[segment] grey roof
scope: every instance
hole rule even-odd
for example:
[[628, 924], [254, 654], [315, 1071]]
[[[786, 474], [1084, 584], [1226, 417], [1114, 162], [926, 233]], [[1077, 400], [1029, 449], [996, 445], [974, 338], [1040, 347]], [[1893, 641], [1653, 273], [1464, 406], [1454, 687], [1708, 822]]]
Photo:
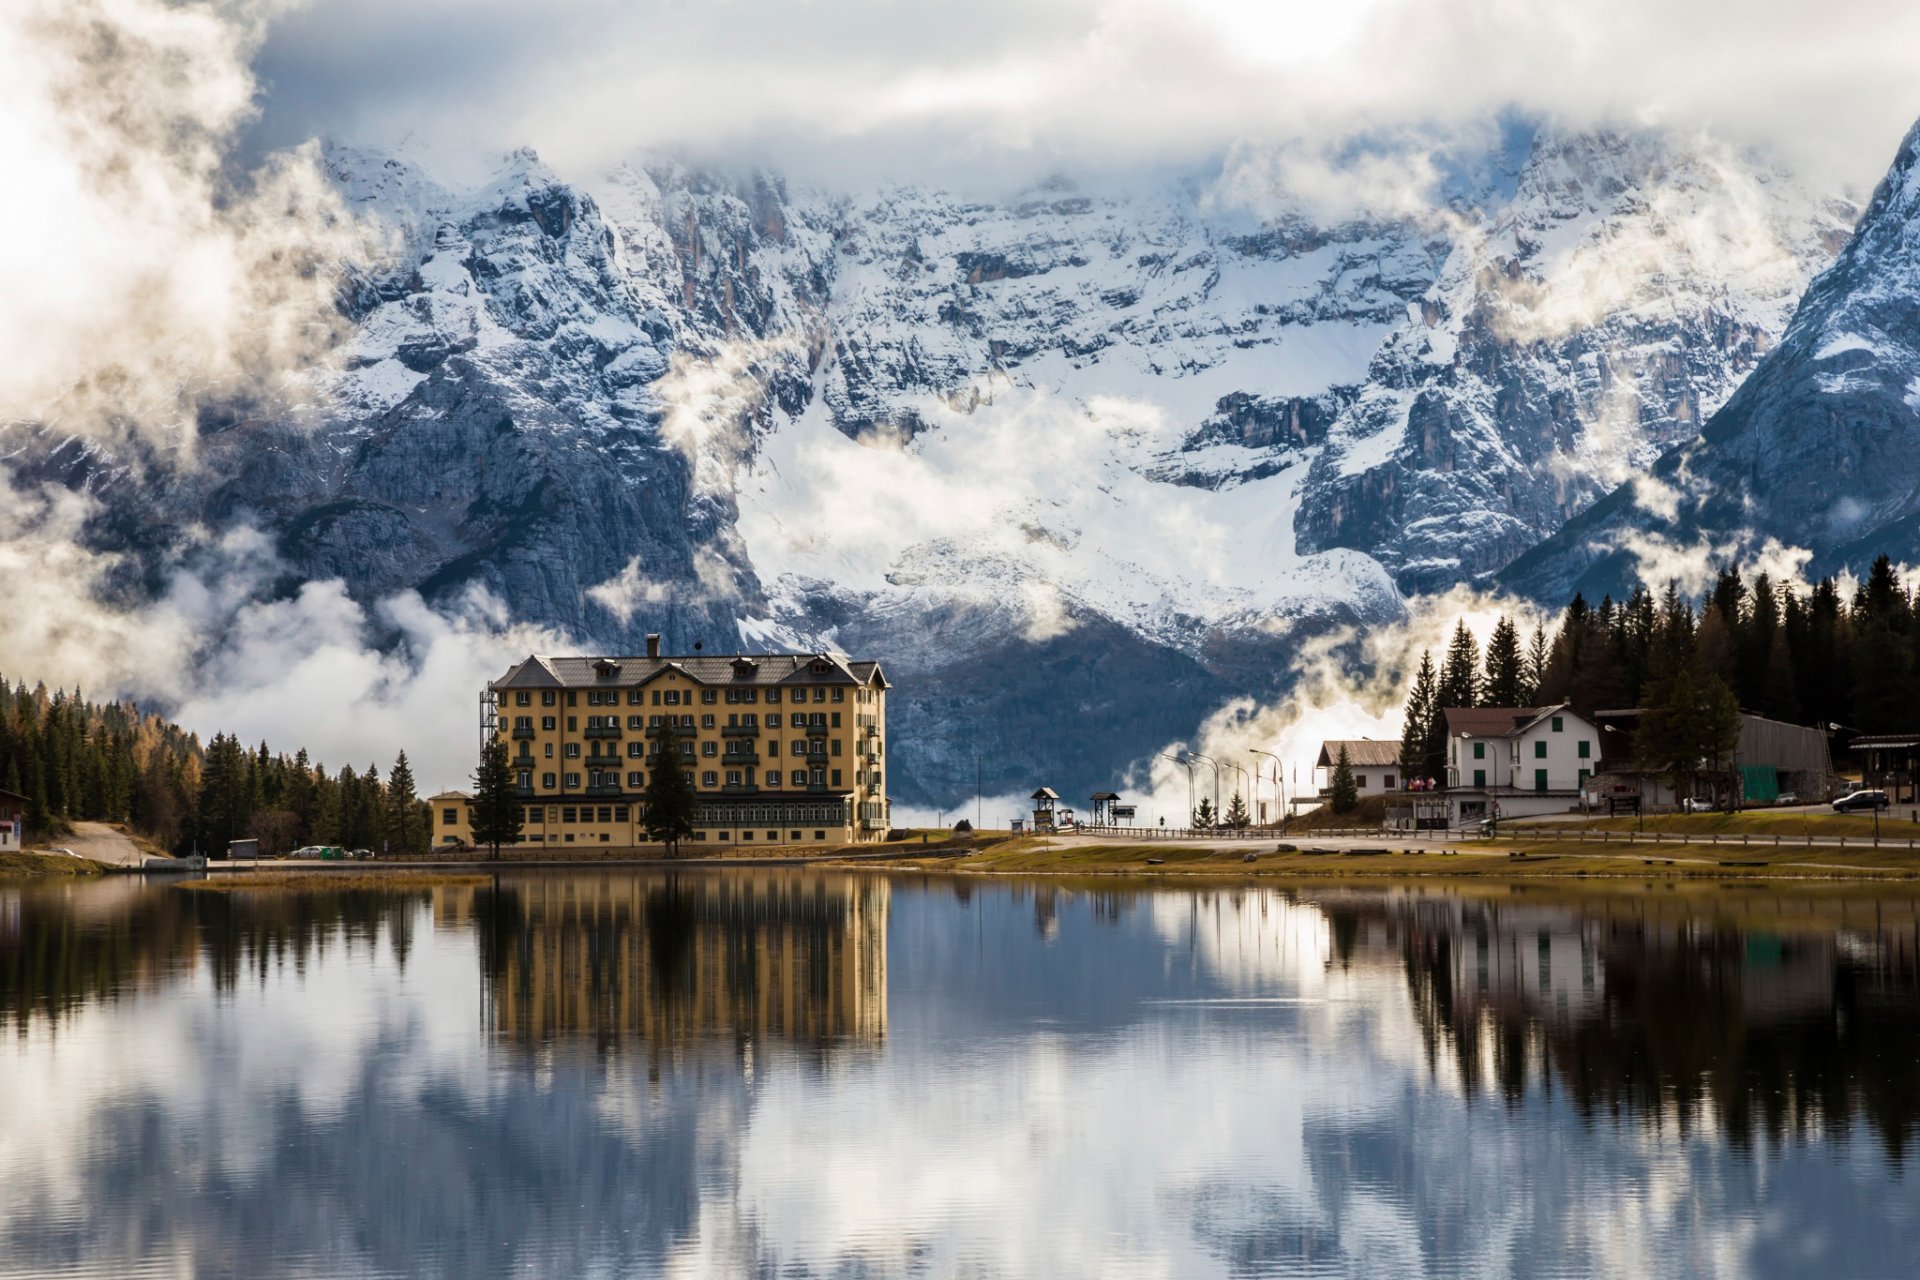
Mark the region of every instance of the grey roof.
[[1907, 734], [1865, 735], [1856, 737], [1848, 743], [1848, 750], [1884, 750], [1920, 747], [1920, 734], [1906, 733]]
[[[888, 685], [877, 661], [851, 661], [830, 654], [770, 654], [733, 655], [703, 654], [654, 657], [530, 656], [492, 684], [495, 689], [635, 687], [643, 685], [671, 668], [704, 685], [723, 686], [799, 684]], [[812, 670], [815, 663], [827, 664], [824, 673]]]
[[1443, 713], [1449, 738], [1466, 734], [1476, 737], [1509, 737], [1525, 730], [1550, 713], [1565, 712], [1565, 703], [1556, 706], [1492, 708], [1446, 708]]
[[1400, 754], [1400, 742], [1391, 740], [1360, 739], [1356, 740], [1325, 740], [1315, 767], [1335, 767], [1340, 748], [1347, 748], [1349, 765], [1374, 768], [1398, 766]]

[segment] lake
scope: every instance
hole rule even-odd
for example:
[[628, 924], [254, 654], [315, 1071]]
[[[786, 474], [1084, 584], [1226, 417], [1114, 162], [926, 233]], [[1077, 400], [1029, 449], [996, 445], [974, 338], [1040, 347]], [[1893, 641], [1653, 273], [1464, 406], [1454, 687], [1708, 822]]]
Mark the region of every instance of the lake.
[[437, 887], [209, 892], [121, 879], [52, 887], [0, 885], [0, 1275], [595, 1277], [1913, 1276], [1920, 1248], [1920, 892], [1869, 888], [1271, 884], [1242, 888], [741, 870], [721, 872], [525, 872]]

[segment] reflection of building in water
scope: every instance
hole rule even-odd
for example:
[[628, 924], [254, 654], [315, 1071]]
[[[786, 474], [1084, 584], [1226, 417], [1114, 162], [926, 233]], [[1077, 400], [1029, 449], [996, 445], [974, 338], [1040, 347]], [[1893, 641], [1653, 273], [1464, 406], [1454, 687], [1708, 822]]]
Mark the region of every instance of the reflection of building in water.
[[812, 1045], [881, 1039], [886, 1025], [886, 931], [890, 887], [882, 878], [776, 870], [661, 876], [621, 874], [515, 877], [490, 888], [447, 888], [436, 894], [436, 925], [474, 928], [479, 937], [487, 1018], [501, 1037], [531, 1043], [586, 1034], [605, 1042], [633, 1036], [660, 1047], [718, 1034]]

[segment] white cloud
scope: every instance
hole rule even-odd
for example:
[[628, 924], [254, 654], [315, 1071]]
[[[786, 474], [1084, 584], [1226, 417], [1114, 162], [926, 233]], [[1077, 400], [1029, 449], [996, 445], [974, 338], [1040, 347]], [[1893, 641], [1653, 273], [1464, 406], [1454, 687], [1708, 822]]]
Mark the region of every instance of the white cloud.
[[[1323, 741], [1337, 738], [1399, 741], [1406, 700], [1423, 650], [1432, 651], [1437, 669], [1456, 623], [1464, 620], [1484, 650], [1493, 627], [1501, 615], [1514, 619], [1524, 646], [1534, 629], [1552, 625], [1552, 616], [1530, 602], [1485, 594], [1460, 585], [1441, 595], [1408, 598], [1403, 620], [1362, 629], [1344, 629], [1304, 643], [1291, 667], [1296, 683], [1287, 696], [1268, 706], [1240, 697], [1219, 708], [1204, 721], [1191, 743], [1168, 744], [1168, 754], [1190, 748], [1221, 762], [1220, 786], [1223, 803], [1241, 784], [1241, 776], [1227, 767], [1229, 762], [1263, 776], [1258, 797], [1276, 805], [1275, 761], [1255, 751], [1279, 755], [1286, 796], [1311, 793], [1316, 781], [1312, 766]], [[1186, 769], [1157, 756], [1147, 777], [1132, 781], [1148, 793], [1142, 803], [1174, 820], [1186, 809]], [[1194, 775], [1211, 799], [1213, 771], [1203, 764]]]
[[520, 657], [572, 647], [565, 636], [509, 620], [500, 602], [477, 590], [446, 612], [433, 611], [413, 592], [399, 593], [368, 609], [351, 600], [339, 580], [309, 582], [290, 598], [265, 596], [282, 571], [265, 536], [245, 526], [203, 538], [174, 563], [161, 597], [139, 608], [124, 608], [112, 591], [119, 558], [86, 551], [78, 540], [93, 500], [64, 490], [0, 490], [0, 578], [8, 592], [8, 625], [0, 631], [0, 674], [85, 690], [91, 698], [133, 697], [203, 734], [224, 731], [289, 752], [301, 746], [330, 765], [377, 763], [383, 768], [405, 748], [425, 789], [464, 784], [478, 756], [478, 691]]
[[1703, 127], [1738, 141], [1772, 143], [1827, 180], [1874, 181], [1919, 105], [1920, 11], [1901, 0], [1698, 0], [1683, 6], [1643, 0], [1596, 6], [1571, 0], [1372, 0], [1336, 5], [1284, 0], [1257, 5], [1218, 0], [1004, 0], [906, 6], [863, 0], [825, 0], [802, 6], [747, 0], [701, 6], [585, 0], [545, 6], [536, 24], [514, 0], [323, 0], [273, 33], [262, 62], [274, 91], [267, 137], [296, 140], [319, 128], [349, 136], [427, 136], [456, 149], [531, 143], [565, 166], [594, 166], [644, 147], [773, 159], [790, 168], [872, 173], [887, 169], [948, 180], [958, 171], [1048, 170], [1207, 157], [1246, 140], [1278, 142], [1484, 122], [1508, 106], [1580, 127], [1602, 121]]
[[625, 625], [643, 608], [671, 602], [688, 603], [695, 601], [733, 601], [740, 597], [735, 570], [721, 555], [707, 547], [695, 548], [693, 559], [695, 583], [656, 579], [648, 575], [639, 557], [632, 557], [618, 575], [588, 589], [586, 596], [606, 609]]
[[323, 352], [334, 336], [333, 265], [368, 250], [371, 242], [343, 213], [307, 147], [272, 155], [236, 182], [227, 171], [229, 142], [255, 111], [249, 61], [277, 4], [261, 0], [217, 4], [138, 0], [12, 0], [0, 12], [0, 166], [10, 194], [0, 211], [0, 350], [0, 418], [43, 420], [69, 432], [146, 428], [179, 443], [191, 443], [194, 401], [209, 391], [254, 398], [284, 394], [284, 375]]

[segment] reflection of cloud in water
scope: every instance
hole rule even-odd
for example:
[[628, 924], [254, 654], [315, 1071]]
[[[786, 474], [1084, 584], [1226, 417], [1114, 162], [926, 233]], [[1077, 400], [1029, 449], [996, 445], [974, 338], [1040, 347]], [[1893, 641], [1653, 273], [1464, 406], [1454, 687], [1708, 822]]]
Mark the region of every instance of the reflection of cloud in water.
[[[627, 901], [640, 933], [775, 907], [780, 895], [718, 895], [676, 926], [619, 890], [519, 915], [562, 936], [518, 939], [495, 957], [547, 953], [546, 963], [668, 964], [677, 1000], [705, 992], [706, 1021], [664, 1013], [662, 1052], [640, 1052], [568, 1014], [535, 1041], [500, 1034], [475, 923], [415, 895], [406, 911], [313, 910], [300, 926], [235, 908], [239, 946], [201, 906], [192, 961], [153, 981], [86, 985], [7, 962], [3, 1008], [50, 1008], [47, 992], [78, 992], [59, 1016], [35, 1012], [0, 1043], [0, 1096], [39, 1103], [0, 1111], [0, 1273], [76, 1263], [118, 1274], [155, 1260], [195, 1274], [624, 1275], [1101, 1275], [1902, 1274], [1920, 1241], [1912, 1157], [1892, 1168], [1878, 1134], [1910, 1132], [1914, 1104], [1842, 1143], [1843, 1116], [1881, 1105], [1920, 1056], [1912, 959], [1895, 929], [1789, 932], [1444, 894], [1062, 891], [971, 884], [964, 904], [942, 882], [893, 881], [879, 955], [833, 953], [764, 920], [709, 940], [720, 986], [609, 923]], [[1661, 1079], [1699, 1067], [1784, 1084], [1809, 1121], [1736, 1139], [1740, 1115], [1709, 1089], [1686, 1124], [1646, 1121]], [[834, 973], [870, 973], [885, 972], [885, 1035], [860, 1052], [820, 1053], [813, 1029], [833, 1027]], [[1516, 1077], [1462, 1066], [1461, 1042], [1492, 1058], [1506, 1040], [1522, 1066]], [[818, 996], [773, 1031], [762, 997]], [[576, 1008], [590, 1012], [624, 988], [583, 978]], [[815, 979], [762, 980], [791, 959]], [[126, 973], [155, 966], [129, 941]]]

